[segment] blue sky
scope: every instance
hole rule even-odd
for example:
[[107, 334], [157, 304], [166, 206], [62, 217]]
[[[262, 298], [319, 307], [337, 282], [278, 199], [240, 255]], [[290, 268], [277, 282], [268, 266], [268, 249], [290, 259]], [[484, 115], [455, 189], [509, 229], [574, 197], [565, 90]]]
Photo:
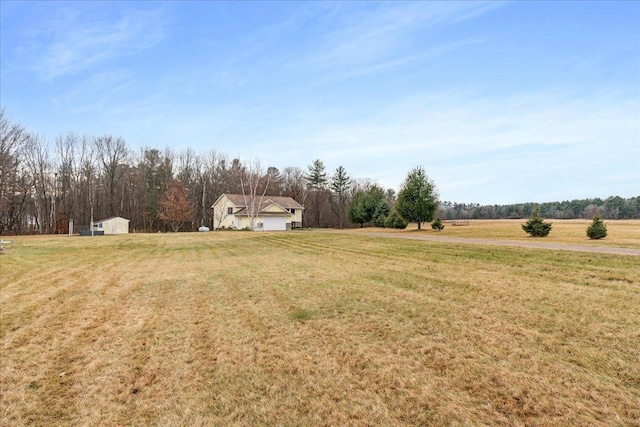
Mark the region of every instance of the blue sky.
[[98, 136], [106, 134], [123, 137], [130, 147], [191, 148], [201, 153], [213, 149], [233, 157], [260, 159], [264, 167], [308, 166], [315, 158], [323, 160], [330, 172], [342, 164], [353, 178], [369, 178], [397, 191], [410, 168], [421, 164], [437, 185], [442, 200], [488, 204], [564, 200], [577, 198], [640, 195], [640, 2], [59, 2], [1, 2], [1, 103], [11, 119], [52, 140], [69, 132]]

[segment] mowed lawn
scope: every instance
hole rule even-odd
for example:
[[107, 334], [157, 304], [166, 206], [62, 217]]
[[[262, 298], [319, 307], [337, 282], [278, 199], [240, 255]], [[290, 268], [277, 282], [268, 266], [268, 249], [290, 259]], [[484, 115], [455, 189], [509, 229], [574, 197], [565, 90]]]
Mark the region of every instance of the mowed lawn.
[[212, 425], [396, 426], [403, 425], [541, 425], [640, 426], [640, 257], [516, 248], [489, 247], [382, 238], [340, 233], [300, 231], [286, 233], [225, 232], [89, 237], [19, 237], [0, 257], [1, 347], [0, 424], [5, 425], [197, 426]]

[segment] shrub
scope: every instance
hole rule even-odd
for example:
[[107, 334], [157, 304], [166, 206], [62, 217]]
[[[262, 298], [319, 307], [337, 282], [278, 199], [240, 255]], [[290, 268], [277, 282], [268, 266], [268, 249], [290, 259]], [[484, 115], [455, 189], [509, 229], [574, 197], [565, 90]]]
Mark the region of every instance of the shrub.
[[531, 217], [526, 223], [522, 225], [522, 229], [529, 234], [534, 237], [544, 237], [548, 235], [552, 228], [552, 224], [544, 221], [538, 214], [538, 207], [533, 212]]
[[373, 221], [375, 226], [381, 227], [385, 226], [386, 219], [390, 213], [391, 210], [389, 204], [386, 200], [382, 200], [379, 204], [375, 211], [373, 215]]
[[386, 226], [387, 216], [386, 216], [383, 214], [381, 214], [375, 219], [374, 224], [378, 227], [384, 228]]
[[432, 229], [440, 231], [445, 228], [444, 224], [443, 224], [441, 219], [438, 217], [432, 222], [431, 227]]
[[593, 220], [592, 224], [588, 226], [586, 232], [587, 236], [591, 239], [599, 239], [603, 238], [607, 236], [607, 230], [606, 226], [601, 219], [599, 215], [596, 215]]
[[398, 212], [394, 210], [391, 214], [387, 217], [385, 225], [388, 228], [404, 229], [408, 226], [408, 221], [401, 216]]

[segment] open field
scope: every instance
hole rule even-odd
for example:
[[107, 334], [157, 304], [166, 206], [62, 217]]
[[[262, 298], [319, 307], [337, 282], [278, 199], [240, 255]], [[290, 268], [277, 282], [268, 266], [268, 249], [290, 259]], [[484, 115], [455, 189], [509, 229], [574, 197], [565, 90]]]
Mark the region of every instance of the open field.
[[[547, 237], [541, 238], [531, 237], [522, 231], [520, 222], [511, 220], [494, 220], [490, 221], [469, 221], [467, 226], [452, 226], [446, 231], [431, 230], [428, 223], [426, 229], [418, 230], [414, 223], [405, 230], [397, 230], [381, 228], [370, 228], [345, 230], [341, 232], [367, 236], [399, 238], [437, 242], [442, 243], [508, 247], [521, 247], [533, 249], [551, 249], [561, 251], [575, 251], [595, 253], [603, 253], [640, 256], [640, 221], [614, 221], [608, 226], [609, 234], [605, 239], [593, 240], [588, 238], [583, 234], [589, 223], [584, 221], [565, 221], [559, 223], [553, 238]], [[324, 230], [328, 232], [337, 232], [333, 230]]]
[[86, 237], [17, 237], [13, 246], [0, 256], [0, 393], [1, 425], [196, 425], [541, 425], [640, 426], [640, 261], [639, 257], [478, 246], [380, 238], [354, 234], [303, 231], [277, 234], [232, 232]]
[[[377, 231], [406, 233], [410, 232], [438, 236], [446, 236], [466, 238], [513, 240], [518, 241], [530, 241], [563, 244], [576, 244], [596, 247], [603, 246], [609, 246], [633, 248], [640, 248], [640, 220], [603, 220], [607, 227], [608, 235], [605, 239], [591, 240], [586, 235], [586, 229], [591, 224], [591, 220], [564, 220], [544, 219], [552, 224], [552, 229], [549, 235], [543, 238], [532, 238], [522, 230], [521, 225], [525, 223], [526, 219], [518, 220], [469, 220], [469, 226], [453, 226], [450, 221], [444, 222], [445, 229], [439, 232], [431, 229], [429, 223], [423, 225], [422, 230], [417, 230], [416, 224], [410, 224], [407, 230], [398, 231], [387, 229], [377, 229]], [[373, 229], [364, 229], [370, 231]]]

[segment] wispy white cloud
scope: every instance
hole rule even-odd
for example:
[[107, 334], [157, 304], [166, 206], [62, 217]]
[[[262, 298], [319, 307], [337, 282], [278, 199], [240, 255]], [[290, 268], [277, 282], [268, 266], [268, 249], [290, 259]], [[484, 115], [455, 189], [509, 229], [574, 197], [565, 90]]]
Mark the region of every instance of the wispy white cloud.
[[[449, 49], [458, 44], [463, 45], [467, 43], [458, 41], [450, 42], [443, 46], [429, 39], [435, 31], [487, 12], [502, 5], [495, 3], [471, 2], [409, 2], [405, 3], [382, 4], [378, 7], [357, 13], [349, 14], [344, 22], [340, 22], [339, 28], [327, 33], [320, 44], [303, 60], [310, 65], [335, 70], [350, 69], [354, 67], [374, 68], [380, 66], [403, 63], [403, 58], [414, 56], [416, 51], [421, 55], [429, 55], [442, 48]], [[424, 36], [416, 40], [416, 33], [420, 33]]]
[[328, 70], [324, 77], [315, 82], [316, 85], [322, 85], [334, 81], [347, 79], [384, 72], [389, 72], [412, 63], [423, 62], [454, 51], [460, 49], [484, 42], [484, 38], [470, 38], [448, 43], [446, 43], [423, 49], [417, 53], [407, 54], [402, 56], [385, 59], [384, 58], [364, 64], [355, 65], [347, 68], [339, 68], [332, 70]]
[[98, 112], [103, 112], [107, 109], [110, 100], [116, 102], [114, 97], [123, 92], [134, 84], [133, 79], [134, 75], [131, 71], [123, 70], [116, 70], [114, 71], [102, 72], [94, 74], [87, 78], [80, 81], [69, 90], [56, 95], [52, 100], [53, 104], [57, 107], [74, 114], [93, 111]]
[[32, 66], [37, 73], [48, 80], [57, 77], [82, 71], [116, 58], [132, 55], [155, 45], [165, 37], [162, 10], [147, 11], [130, 9], [114, 20], [112, 16], [103, 16], [95, 11], [91, 13], [82, 13], [82, 8], [71, 10], [65, 9], [52, 16], [45, 28], [31, 34], [31, 49], [34, 55]]
[[[543, 175], [547, 180], [557, 176], [558, 187], [572, 185], [579, 192], [579, 186], [587, 183], [589, 174], [601, 180], [600, 171], [609, 170], [616, 163], [620, 171], [630, 172], [637, 154], [639, 130], [636, 99], [606, 92], [579, 95], [558, 91], [503, 97], [484, 97], [465, 91], [451, 91], [403, 99], [379, 111], [372, 108], [357, 121], [348, 116], [348, 111], [319, 112], [293, 115], [296, 119], [284, 129], [270, 129], [264, 133], [262, 143], [254, 145], [253, 149], [271, 164], [285, 166], [287, 160], [322, 158], [331, 168], [343, 163], [356, 176], [367, 176], [378, 180], [387, 187], [398, 188], [407, 170], [420, 163], [437, 176], [450, 199], [467, 200], [492, 200], [484, 185], [496, 175], [503, 185], [517, 186], [516, 181], [535, 183]], [[513, 194], [518, 189], [512, 188], [507, 194]]]

